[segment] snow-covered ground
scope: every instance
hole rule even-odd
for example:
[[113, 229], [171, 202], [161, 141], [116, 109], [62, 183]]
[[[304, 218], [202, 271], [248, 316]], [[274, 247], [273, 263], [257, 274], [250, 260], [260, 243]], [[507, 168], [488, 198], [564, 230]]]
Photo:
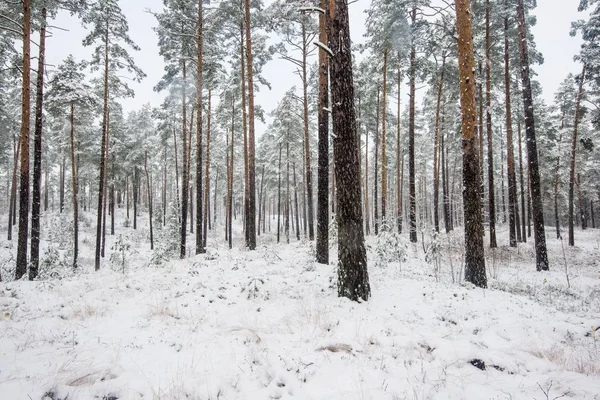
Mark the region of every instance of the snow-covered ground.
[[[484, 290], [460, 283], [462, 248], [460, 232], [439, 236], [438, 264], [426, 261], [422, 245], [401, 244], [407, 248], [407, 261], [377, 264], [377, 238], [369, 237], [369, 269], [373, 298], [361, 305], [336, 296], [334, 267], [314, 264], [312, 245], [305, 241], [274, 244], [274, 233], [259, 236], [260, 248], [252, 252], [243, 250], [239, 227], [233, 251], [225, 248], [220, 231], [211, 233], [208, 254], [170, 261], [161, 266], [151, 265], [145, 225], [136, 232], [119, 224], [118, 231], [132, 247], [126, 250], [126, 266], [106, 260], [100, 272], [93, 272], [93, 224], [83, 224], [81, 271], [40, 281], [0, 282], [0, 399], [501, 399], [600, 399], [600, 331], [593, 333], [591, 327], [600, 325], [600, 230], [577, 231], [577, 248], [563, 248], [548, 228], [551, 272], [535, 272], [531, 240], [515, 249], [502, 246], [493, 253], [486, 251], [490, 289]], [[3, 239], [0, 260], [6, 280], [13, 247]], [[500, 229], [499, 244], [507, 243], [507, 232]], [[46, 225], [50, 231], [55, 223], [58, 217], [48, 217]], [[569, 268], [570, 289], [567, 285], [565, 262]]]

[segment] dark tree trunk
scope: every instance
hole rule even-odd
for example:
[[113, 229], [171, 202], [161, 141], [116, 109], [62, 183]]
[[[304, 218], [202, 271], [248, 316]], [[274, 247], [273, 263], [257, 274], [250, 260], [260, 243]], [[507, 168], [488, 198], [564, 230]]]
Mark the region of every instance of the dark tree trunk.
[[[329, 107], [328, 60], [328, 56], [322, 48], [319, 52], [319, 88], [318, 123], [318, 177], [317, 200], [317, 225], [316, 258], [317, 263], [324, 264], [329, 264], [329, 210], [328, 206], [329, 198], [329, 170], [328, 166], [329, 158], [329, 115], [325, 108]], [[322, 14], [319, 18], [319, 41], [322, 43], [327, 43], [327, 20], [326, 16]], [[327, 9], [328, 0], [320, 0], [320, 5], [323, 10]], [[278, 212], [278, 243], [279, 241], [279, 210]], [[281, 157], [281, 146], [280, 148], [280, 159]]]
[[521, 122], [519, 118], [518, 119], [518, 138], [519, 160], [520, 189], [521, 205], [521, 226], [522, 230], [521, 237], [523, 242], [526, 243], [527, 242], [526, 229], [526, 214], [525, 191], [526, 189], [524, 185], [523, 165], [522, 148]]
[[299, 214], [298, 191], [296, 178], [295, 161], [292, 165], [293, 169], [292, 173], [293, 175], [294, 194], [295, 216], [295, 220], [296, 232], [297, 240], [300, 240]]
[[[365, 130], [365, 174], [364, 179], [365, 197], [364, 195], [365, 201], [365, 205], [364, 209], [365, 217], [365, 231], [366, 235], [370, 235], [370, 218], [369, 195], [369, 160], [368, 155], [369, 147], [368, 130]], [[335, 201], [335, 197], [333, 200]]]
[[523, 0], [517, 0], [517, 17], [519, 50], [521, 65], [522, 91], [525, 114], [526, 137], [532, 197], [532, 205], [534, 225], [534, 231], [536, 254], [536, 267], [538, 271], [549, 269], [545, 233], [540, 177], [535, 129], [533, 98], [530, 78], [528, 46], [527, 41], [525, 16], [523, 4]]
[[[262, 221], [263, 213], [262, 206], [264, 198], [264, 170], [265, 168], [263, 163], [261, 174], [261, 180], [259, 189], [258, 200], [259, 207], [258, 214], [258, 221], [259, 221], [257, 229], [257, 235], [260, 235], [260, 230], [261, 226], [260, 221]], [[216, 190], [216, 185], [215, 188]], [[263, 232], [264, 234], [264, 229]]]
[[590, 209], [591, 215], [592, 229], [594, 229], [596, 228], [595, 221], [594, 209], [593, 205], [594, 201], [592, 200], [590, 200]]
[[379, 133], [380, 111], [380, 89], [378, 86], [377, 91], [377, 102], [375, 138], [374, 168], [374, 177], [373, 186], [374, 184], [373, 200], [374, 216], [373, 214], [374, 222], [374, 232], [377, 236], [379, 232], [379, 223], [378, 202], [379, 198], [378, 191], [379, 151], [380, 137]]
[[306, 232], [306, 222], [308, 222], [308, 232], [309, 240], [314, 240], [314, 210], [313, 201], [312, 178], [311, 160], [310, 153], [309, 120], [308, 107], [308, 87], [309, 81], [307, 71], [307, 46], [309, 45], [306, 33], [306, 26], [302, 22], [303, 49], [302, 54], [302, 72], [303, 94], [303, 108], [304, 130], [304, 150], [305, 186], [306, 194], [305, 198], [307, 205], [304, 215], [305, 216], [304, 223]]
[[578, 129], [580, 117], [580, 107], [583, 91], [583, 85], [584, 85], [586, 69], [584, 67], [579, 77], [579, 86], [576, 99], [574, 127], [571, 150], [570, 168], [569, 187], [569, 203], [568, 207], [569, 217], [569, 246], [574, 246], [574, 193], [575, 179], [576, 159], [578, 136]]
[[290, 221], [290, 172], [289, 149], [289, 127], [287, 132], [286, 149], [286, 200], [285, 198], [286, 203], [286, 207], [285, 214], [286, 212], [285, 225], [286, 243], [290, 244], [289, 243]]
[[46, 30], [46, 10], [45, 6], [42, 10], [38, 63], [36, 94], [34, 144], [33, 188], [32, 193], [31, 237], [30, 250], [31, 254], [30, 259], [29, 280], [33, 280], [38, 276], [39, 262], [40, 232], [41, 187], [42, 171], [42, 126], [43, 122], [42, 115], [43, 109], [44, 69], [45, 52]]
[[490, 32], [490, 5], [489, 0], [486, 0], [486, 38], [485, 42], [486, 54], [486, 119], [488, 166], [488, 197], [489, 219], [490, 241], [490, 248], [497, 248], [496, 231], [496, 211], [495, 196], [494, 173], [493, 150], [493, 135], [492, 126], [491, 103], [492, 94], [491, 91], [491, 68], [490, 51], [491, 47]]
[[508, 16], [505, 16], [504, 21], [504, 73], [505, 95], [506, 117], [507, 156], [507, 168], [509, 207], [509, 241], [510, 247], [517, 247], [517, 241], [521, 241], [521, 234], [519, 224], [515, 166], [514, 159], [513, 133], [512, 122], [511, 99], [510, 64], [510, 55], [508, 23]]
[[150, 176], [148, 172], [147, 162], [148, 156], [146, 150], [144, 157], [144, 167], [146, 178], [146, 182], [148, 199], [149, 219], [150, 241], [150, 249], [153, 250], [154, 248], [153, 224], [153, 208], [152, 193]]
[[465, 234], [465, 280], [479, 287], [487, 287], [482, 229], [482, 212], [480, 192], [480, 169], [477, 126], [476, 89], [475, 85], [476, 79], [472, 37], [473, 37], [470, 0], [455, 0], [457, 19], [458, 47], [462, 124], [463, 170], [463, 191]]
[[187, 148], [187, 114], [186, 93], [187, 69], [186, 60], [183, 58], [182, 65], [183, 73], [182, 96], [182, 160], [181, 209], [180, 245], [180, 259], [186, 258], [186, 244], [187, 224], [188, 204], [189, 194], [188, 196], [189, 182], [189, 172], [187, 158], [188, 151]]
[[335, 171], [336, 182], [338, 186], [337, 200], [338, 242], [338, 295], [355, 301], [368, 300], [371, 294], [367, 267], [366, 251], [364, 241], [361, 201], [360, 179], [358, 166], [359, 150], [356, 133], [357, 129], [354, 101], [354, 90], [347, 0], [335, 0], [335, 9], [330, 32], [340, 33], [329, 35], [329, 48], [335, 52], [331, 60], [331, 88], [332, 102], [335, 106], [332, 111], [334, 137]]
[[245, 37], [246, 43], [246, 64], [248, 80], [248, 107], [249, 111], [248, 138], [248, 181], [249, 203], [247, 219], [247, 226], [248, 234], [247, 247], [251, 250], [256, 250], [256, 201], [255, 178], [255, 133], [254, 118], [255, 114], [254, 103], [253, 55], [252, 51], [250, 7], [250, 0], [245, 0], [245, 27], [246, 33]]
[[439, 82], [438, 81], [438, 86], [436, 106], [435, 127], [434, 139], [433, 170], [433, 198], [434, 228], [436, 232], [439, 232], [439, 166], [438, 161], [439, 157], [438, 152], [439, 152], [438, 147], [440, 132], [440, 116], [445, 70], [446, 55], [442, 55], [442, 63]]
[[[409, 142], [408, 146], [409, 156], [409, 207], [410, 229], [410, 241], [416, 244], [417, 240], [416, 211], [416, 199], [415, 176], [415, 107], [416, 95], [415, 91], [416, 77], [416, 51], [414, 41], [411, 43], [410, 58], [409, 77], [410, 81], [409, 85], [410, 89], [409, 98]], [[416, 22], [416, 7], [413, 7], [411, 14], [411, 26], [414, 26]]]
[[402, 149], [401, 119], [401, 73], [398, 67], [397, 78], [397, 132], [396, 155], [396, 175], [397, 185], [396, 189], [397, 195], [397, 225], [398, 233], [402, 234], [403, 216], [402, 198], [403, 182], [403, 175], [404, 157]]
[[138, 204], [139, 184], [139, 171], [137, 166], [134, 167], [133, 188], [133, 230], [137, 229], [137, 213], [138, 215], [137, 208]]
[[561, 123], [558, 149], [556, 160], [555, 174], [554, 187], [554, 213], [556, 229], [556, 233], [557, 239], [561, 239], [560, 225], [560, 221], [558, 205], [558, 197], [560, 177], [560, 147], [562, 140], [562, 131], [564, 127], [564, 115]]
[[384, 52], [383, 77], [382, 109], [381, 113], [382, 125], [382, 136], [381, 143], [382, 147], [381, 156], [381, 220], [382, 224], [386, 224], [386, 212], [387, 190], [387, 166], [386, 143], [386, 130], [387, 108], [387, 75], [388, 53], [387, 48]]
[[249, 190], [248, 186], [249, 178], [248, 140], [247, 115], [246, 98], [247, 100], [246, 87], [246, 76], [244, 42], [245, 44], [244, 23], [240, 23], [240, 67], [241, 71], [240, 75], [241, 79], [241, 93], [242, 119], [243, 141], [244, 169], [244, 211], [243, 215], [244, 225], [245, 245], [248, 246], [249, 240], [248, 218], [247, 217], [249, 213]]
[[277, 243], [281, 242], [280, 241], [281, 213], [281, 161], [282, 151], [281, 142], [279, 145], [279, 152], [278, 175], [278, 193], [277, 216]]
[[19, 157], [21, 141], [19, 139], [13, 147], [14, 151], [12, 179], [11, 184], [9, 204], [9, 208], [7, 230], [7, 240], [12, 240], [12, 228], [15, 223], [16, 196], [17, 178], [17, 171], [19, 163]]
[[212, 88], [209, 87], [208, 92], [207, 127], [206, 133], [205, 158], [205, 169], [204, 176], [205, 180], [204, 185], [205, 190], [204, 193], [204, 202], [203, 209], [206, 211], [203, 216], [203, 247], [206, 247], [208, 229], [209, 219], [209, 212], [210, 176], [209, 174], [210, 170], [210, 157], [211, 123], [211, 108]]
[[72, 181], [73, 219], [73, 267], [75, 270], [78, 266], [78, 239], [79, 233], [78, 210], [78, 194], [79, 190], [78, 177], [78, 169], [75, 154], [76, 154], [75, 143], [74, 120], [74, 104], [70, 103], [70, 136]]
[[203, 102], [202, 96], [203, 80], [203, 0], [198, 0], [198, 13], [197, 22], [198, 26], [197, 35], [197, 71], [196, 94], [197, 117], [196, 120], [196, 208], [196, 240], [195, 253], [200, 254], [205, 252], [202, 228], [203, 211], [202, 206], [203, 199], [202, 150], [202, 124]]
[[235, 100], [232, 96], [232, 117], [231, 144], [229, 162], [229, 166], [228, 193], [227, 197], [228, 209], [227, 211], [228, 219], [227, 227], [228, 231], [228, 243], [230, 250], [232, 247], [232, 219], [233, 197], [233, 186], [234, 154], [234, 146], [235, 138], [234, 140], [235, 126]]
[[100, 262], [102, 242], [103, 200], [104, 195], [105, 169], [105, 156], [108, 145], [108, 104], [109, 88], [108, 84], [109, 74], [109, 60], [108, 47], [109, 43], [108, 32], [108, 20], [107, 18], [104, 36], [104, 75], [103, 112], [101, 148], [99, 182], [98, 199], [96, 237], [95, 258], [95, 269], [97, 272], [100, 268]]

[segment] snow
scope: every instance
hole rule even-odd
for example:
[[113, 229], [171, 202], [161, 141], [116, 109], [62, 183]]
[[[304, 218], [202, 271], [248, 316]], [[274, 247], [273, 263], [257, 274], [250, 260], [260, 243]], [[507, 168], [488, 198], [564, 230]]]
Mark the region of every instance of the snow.
[[[221, 240], [221, 226], [210, 233], [208, 254], [171, 261], [160, 267], [149, 266], [150, 254], [143, 227], [135, 233], [119, 225], [117, 230], [133, 244], [125, 272], [105, 261], [100, 272], [93, 272], [93, 225], [84, 227], [82, 271], [57, 279], [0, 283], [0, 398], [10, 399], [100, 399], [539, 399], [561, 397], [582, 399], [600, 399], [599, 333], [590, 328], [600, 325], [600, 230], [577, 231], [579, 248], [565, 248], [565, 258], [569, 263], [571, 287], [567, 289], [561, 243], [549, 235], [551, 272], [535, 272], [532, 240], [516, 249], [502, 247], [486, 255], [491, 289], [483, 290], [460, 282], [462, 249], [461, 232], [438, 236], [441, 246], [438, 263], [426, 263], [421, 244], [406, 244], [406, 262], [377, 263], [377, 237], [368, 237], [369, 268], [372, 297], [367, 303], [355, 303], [336, 296], [334, 267], [313, 263], [313, 244], [304, 240], [287, 244], [274, 244], [274, 232], [261, 234], [257, 251], [227, 250]], [[504, 226], [498, 228], [498, 243], [509, 242]], [[2, 261], [14, 250], [7, 242], [2, 242]], [[236, 246], [242, 245], [241, 226], [234, 225]], [[470, 363], [475, 359], [485, 362], [485, 371]]]

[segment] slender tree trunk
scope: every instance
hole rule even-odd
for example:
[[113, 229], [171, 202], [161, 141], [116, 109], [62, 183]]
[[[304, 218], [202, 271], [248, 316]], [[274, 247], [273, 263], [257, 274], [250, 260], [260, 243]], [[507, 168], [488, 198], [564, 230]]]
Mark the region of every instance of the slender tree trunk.
[[108, 125], [108, 104], [109, 88], [108, 84], [109, 72], [109, 58], [108, 51], [109, 39], [108, 35], [109, 21], [107, 17], [104, 35], [104, 95], [102, 131], [101, 148], [101, 155], [99, 181], [97, 218], [96, 235], [95, 262], [95, 269], [97, 272], [100, 268], [100, 263], [102, 236], [103, 195], [104, 195], [105, 168], [104, 157], [108, 145], [107, 141]]
[[[262, 206], [264, 198], [264, 171], [265, 167], [263, 163], [261, 174], [261, 181], [259, 190], [258, 201], [259, 205], [258, 216], [258, 221], [259, 221], [257, 229], [257, 234], [260, 235], [260, 223], [262, 220], [263, 215]], [[264, 234], [264, 230], [263, 228], [263, 232]]]
[[594, 201], [592, 200], [590, 200], [590, 207], [591, 217], [592, 225], [592, 229], [594, 229], [596, 228], [595, 221], [594, 207], [593, 206]]
[[205, 171], [204, 173], [205, 177], [204, 188], [205, 186], [204, 197], [204, 204], [203, 209], [206, 211], [203, 217], [203, 241], [204, 239], [203, 247], [206, 247], [207, 233], [208, 224], [209, 220], [209, 211], [208, 207], [210, 190], [210, 174], [209, 176], [210, 168], [210, 157], [211, 123], [211, 114], [212, 88], [209, 87], [208, 92], [208, 100], [207, 121], [205, 159]]
[[365, 131], [365, 173], [364, 177], [365, 197], [364, 195], [365, 201], [365, 231], [366, 235], [370, 235], [370, 218], [369, 195], [369, 154], [368, 156], [369, 149], [369, 145], [368, 128]]
[[290, 173], [289, 149], [289, 126], [287, 131], [286, 150], [286, 200], [285, 198], [286, 204], [286, 209], [285, 213], [286, 213], [285, 225], [286, 243], [290, 244], [289, 243], [290, 215]]
[[521, 236], [523, 242], [527, 242], [526, 229], [526, 213], [525, 192], [524, 181], [523, 168], [522, 145], [521, 124], [520, 117], [517, 121], [518, 127], [518, 138], [519, 160], [519, 166], [520, 184], [521, 192], [520, 190], [521, 204], [521, 217], [522, 215], [521, 225], [522, 231]]
[[482, 212], [480, 192], [480, 178], [481, 180], [477, 128], [477, 112], [475, 96], [476, 89], [475, 65], [473, 47], [472, 17], [470, 0], [455, 0], [457, 20], [459, 73], [460, 77], [460, 88], [462, 123], [463, 171], [463, 191], [465, 234], [465, 280], [481, 287], [487, 287], [482, 229]]
[[[324, 264], [329, 264], [329, 209], [328, 205], [329, 199], [329, 118], [329, 113], [324, 109], [329, 107], [328, 56], [324, 50], [320, 48], [319, 53], [319, 94], [318, 117], [318, 177], [317, 200], [317, 225], [316, 258], [317, 263]], [[322, 43], [327, 43], [327, 20], [326, 15], [321, 14], [319, 18], [319, 41]], [[328, 0], [320, 0], [320, 5], [323, 10], [328, 8]], [[278, 217], [278, 243], [279, 241], [279, 215]]]
[[250, 0], [245, 0], [245, 10], [246, 50], [248, 85], [249, 130], [248, 139], [248, 181], [249, 203], [247, 221], [248, 238], [247, 247], [251, 250], [256, 250], [256, 227], [255, 170], [255, 134], [254, 117], [255, 113], [254, 104], [254, 88], [252, 44], [251, 35]]
[[525, 119], [528, 156], [528, 160], [531, 184], [533, 217], [535, 227], [534, 231], [536, 254], [536, 267], [538, 271], [549, 269], [545, 233], [540, 177], [538, 162], [537, 145], [535, 131], [534, 110], [530, 77], [528, 47], [527, 41], [525, 16], [523, 4], [523, 0], [517, 0], [517, 17], [519, 50], [521, 63], [522, 92], [525, 114]]
[[75, 143], [74, 120], [74, 105], [71, 101], [70, 108], [70, 135], [71, 159], [72, 181], [72, 190], [73, 212], [73, 267], [75, 270], [78, 266], [78, 239], [79, 233], [78, 210], [78, 169], [75, 154], [76, 154]]
[[139, 184], [139, 176], [138, 167], [134, 165], [133, 189], [133, 229], [136, 230], [137, 228], [137, 213], [138, 215], [137, 208], [138, 204]]
[[40, 34], [36, 94], [35, 122], [34, 141], [34, 156], [33, 179], [32, 201], [30, 259], [29, 280], [33, 280], [38, 276], [39, 262], [40, 232], [41, 187], [42, 171], [42, 126], [43, 122], [42, 117], [43, 108], [44, 68], [45, 52], [46, 30], [46, 8], [43, 6]]
[[153, 223], [153, 208], [152, 193], [150, 176], [148, 172], [148, 168], [147, 164], [148, 156], [147, 151], [145, 151], [144, 162], [144, 168], [146, 177], [147, 191], [148, 199], [149, 219], [150, 241], [150, 249], [153, 250], [154, 248]]
[[195, 253], [200, 254], [205, 252], [204, 243], [202, 228], [203, 211], [202, 206], [203, 199], [202, 150], [202, 125], [203, 103], [202, 93], [203, 87], [203, 0], [198, 0], [197, 35], [197, 68], [196, 99], [197, 114], [196, 123], [196, 213], [196, 244]]
[[384, 52], [383, 79], [382, 109], [382, 144], [381, 167], [381, 212], [382, 224], [386, 224], [386, 204], [388, 192], [387, 189], [387, 173], [386, 136], [387, 103], [387, 75], [388, 53], [387, 48]]
[[338, 246], [338, 295], [356, 301], [367, 301], [371, 294], [367, 266], [366, 250], [364, 243], [363, 224], [361, 208], [361, 200], [360, 179], [358, 165], [359, 152], [354, 101], [354, 88], [352, 70], [352, 58], [350, 44], [348, 5], [346, 0], [335, 0], [335, 8], [330, 32], [336, 33], [329, 36], [329, 47], [334, 53], [331, 59], [331, 92], [333, 108], [332, 112], [334, 139], [335, 169], [336, 184], [339, 190], [337, 194]]
[[281, 217], [281, 159], [282, 151], [281, 142], [279, 145], [279, 152], [278, 175], [278, 194], [277, 217], [277, 243], [281, 242], [280, 241], [280, 229], [281, 225], [280, 221]]
[[298, 191], [296, 177], [295, 163], [294, 161], [292, 165], [293, 169], [293, 173], [292, 171], [293, 177], [294, 192], [295, 214], [295, 218], [296, 232], [297, 240], [300, 240], [300, 235], [299, 216], [299, 212]]
[[578, 138], [578, 132], [580, 116], [580, 106], [583, 93], [583, 87], [585, 80], [585, 75], [586, 71], [585, 65], [579, 77], [579, 86], [576, 99], [574, 127], [571, 150], [570, 167], [569, 190], [569, 203], [568, 207], [569, 217], [569, 246], [574, 246], [574, 192], [575, 180], [576, 158]]
[[451, 219], [449, 205], [449, 201], [447, 169], [446, 154], [444, 138], [445, 136], [443, 132], [441, 135], [441, 144], [440, 148], [441, 156], [442, 182], [442, 189], [444, 220], [446, 234], [450, 233], [451, 229]]
[[402, 145], [401, 122], [401, 73], [400, 68], [398, 68], [397, 75], [397, 132], [396, 155], [396, 180], [397, 186], [396, 190], [397, 196], [397, 224], [398, 234], [402, 233], [403, 216], [402, 201], [402, 195], [403, 181], [401, 171], [401, 164], [403, 168], [403, 154]]
[[507, 168], [509, 207], [509, 241], [510, 247], [516, 247], [521, 235], [518, 218], [518, 208], [517, 197], [516, 178], [514, 158], [512, 118], [511, 101], [510, 74], [510, 57], [508, 16], [505, 16], [504, 21], [504, 72], [505, 94], [506, 118], [507, 158]]
[[434, 161], [433, 170], [433, 198], [434, 228], [436, 232], [439, 232], [439, 168], [438, 161], [439, 157], [438, 152], [439, 152], [438, 147], [440, 132], [440, 114], [443, 90], [445, 71], [446, 54], [442, 54], [442, 63], [439, 82], [438, 83], [438, 88], [436, 106], [436, 108], [434, 142], [433, 163]]
[[490, 52], [491, 48], [490, 27], [490, 14], [491, 10], [490, 1], [486, 0], [486, 37], [485, 44], [486, 64], [485, 68], [486, 76], [486, 121], [488, 165], [488, 197], [489, 219], [490, 241], [490, 248], [497, 248], [496, 229], [496, 210], [494, 176], [493, 145], [492, 117], [491, 112], [491, 100], [492, 96], [491, 89], [491, 65]]
[[[561, 239], [560, 225], [560, 221], [558, 205], [558, 197], [560, 177], [560, 160], [562, 137], [562, 131], [564, 128], [564, 114], [561, 122], [559, 138], [558, 144], [558, 148], [556, 160], [555, 174], [554, 187], [554, 212], [556, 229], [556, 233], [557, 239]], [[525, 233], [525, 223], [524, 228], [523, 232]]]
[[308, 104], [308, 86], [309, 80], [307, 72], [307, 62], [308, 48], [309, 44], [307, 38], [305, 23], [302, 23], [302, 35], [303, 39], [302, 58], [302, 72], [303, 94], [303, 108], [304, 130], [304, 148], [306, 196], [307, 208], [308, 215], [306, 215], [308, 224], [308, 232], [309, 240], [314, 240], [314, 211], [312, 189], [312, 175], [310, 151], [309, 123]]
[[229, 248], [232, 249], [232, 219], [233, 197], [233, 188], [234, 154], [234, 148], [235, 118], [235, 100], [232, 95], [232, 117], [231, 144], [229, 161], [230, 165], [229, 172], [228, 194], [227, 198], [228, 206], [228, 229], [228, 240]]
[[[44, 178], [44, 212], [48, 211], [49, 193], [49, 172], [48, 161], [46, 161], [46, 167], [44, 173], [45, 177]], [[85, 208], [85, 204], [84, 202], [84, 206]]]
[[187, 66], [186, 61], [184, 58], [182, 61], [183, 76], [182, 91], [182, 160], [181, 209], [180, 247], [180, 259], [186, 258], [186, 244], [188, 204], [189, 175], [187, 157], [187, 115], [186, 93], [187, 71]]
[[378, 193], [379, 152], [380, 138], [379, 132], [380, 114], [380, 104], [381, 94], [380, 89], [378, 84], [377, 91], [376, 119], [375, 140], [374, 167], [374, 178], [373, 182], [374, 188], [373, 196], [374, 220], [374, 232], [377, 236], [379, 232], [379, 223], [378, 202], [379, 198]]
[[[410, 81], [409, 108], [409, 191], [409, 207], [410, 229], [410, 241], [416, 244], [417, 240], [416, 207], [415, 169], [415, 107], [416, 95], [415, 91], [416, 77], [416, 50], [413, 38], [410, 53], [410, 64], [409, 77]], [[414, 26], [416, 22], [416, 6], [414, 6], [411, 13], [411, 26]]]
[[8, 226], [8, 234], [7, 238], [9, 241], [12, 240], [12, 228], [15, 223], [15, 214], [16, 205], [17, 171], [19, 165], [19, 161], [21, 141], [19, 139], [14, 147], [14, 159], [11, 186], [9, 203]]

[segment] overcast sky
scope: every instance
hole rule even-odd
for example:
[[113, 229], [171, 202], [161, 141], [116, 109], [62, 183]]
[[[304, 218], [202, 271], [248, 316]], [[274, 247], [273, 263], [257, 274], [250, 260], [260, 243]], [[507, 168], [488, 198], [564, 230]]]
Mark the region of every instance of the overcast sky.
[[[548, 102], [552, 101], [553, 95], [559, 84], [569, 72], [578, 73], [581, 67], [572, 61], [579, 48], [581, 39], [569, 37], [570, 22], [583, 17], [577, 10], [578, 0], [540, 0], [534, 12], [539, 23], [533, 28], [537, 46], [544, 56], [545, 64], [534, 67], [544, 91], [544, 99]], [[121, 6], [129, 21], [131, 38], [142, 48], [133, 54], [137, 63], [148, 76], [141, 84], [131, 84], [136, 93], [136, 98], [122, 100], [126, 110], [137, 109], [143, 104], [149, 102], [154, 106], [159, 105], [162, 99], [161, 95], [154, 92], [153, 88], [163, 74], [163, 61], [158, 52], [156, 36], [152, 28], [156, 25], [155, 19], [147, 10], [158, 11], [162, 9], [162, 0], [120, 0]], [[89, 59], [92, 49], [82, 47], [81, 42], [86, 33], [77, 20], [61, 14], [54, 24], [69, 30], [68, 32], [55, 31], [52, 37], [48, 39], [48, 63], [57, 65], [71, 53], [78, 59]], [[256, 100], [266, 111], [272, 110], [283, 95], [293, 84], [300, 86], [298, 77], [292, 73], [292, 69], [289, 63], [279, 60], [273, 60], [265, 68], [264, 75], [271, 83], [273, 89], [261, 88]], [[372, 0], [359, 0], [350, 5], [351, 37], [354, 42], [362, 41], [364, 32], [365, 10]], [[265, 127], [259, 124], [257, 128], [259, 135]]]

